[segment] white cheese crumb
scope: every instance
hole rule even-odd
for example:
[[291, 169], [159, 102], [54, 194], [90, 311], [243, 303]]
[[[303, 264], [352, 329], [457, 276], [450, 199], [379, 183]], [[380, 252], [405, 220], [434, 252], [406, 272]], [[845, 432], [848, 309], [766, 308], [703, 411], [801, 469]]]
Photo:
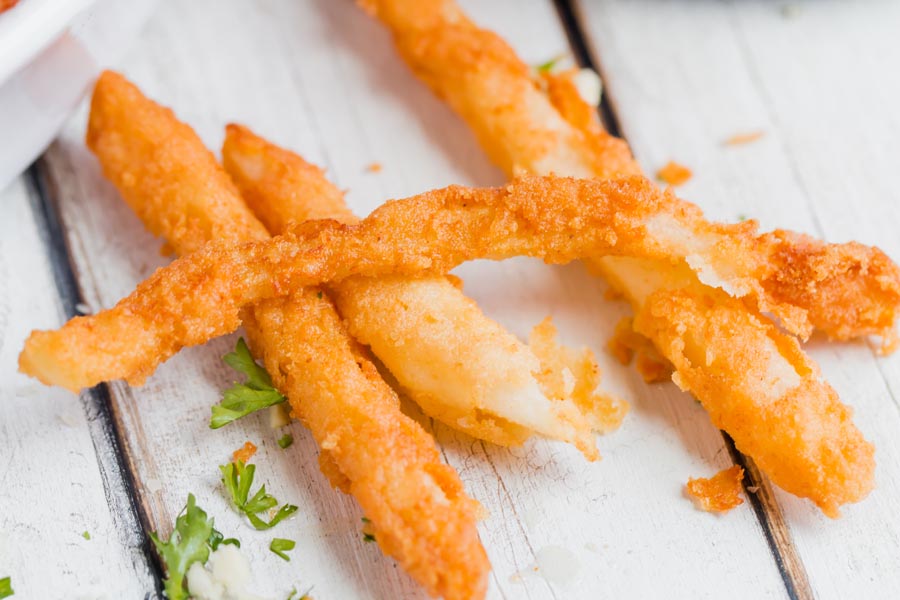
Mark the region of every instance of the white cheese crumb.
[[192, 564], [187, 573], [188, 588], [194, 600], [261, 600], [258, 596], [248, 593], [245, 589], [251, 578], [249, 564], [236, 546], [229, 544], [221, 544], [217, 550], [211, 553], [206, 567], [197, 563]]
[[582, 99], [591, 106], [599, 106], [601, 100], [602, 90], [602, 83], [597, 73], [591, 69], [583, 68], [573, 75], [572, 81]]

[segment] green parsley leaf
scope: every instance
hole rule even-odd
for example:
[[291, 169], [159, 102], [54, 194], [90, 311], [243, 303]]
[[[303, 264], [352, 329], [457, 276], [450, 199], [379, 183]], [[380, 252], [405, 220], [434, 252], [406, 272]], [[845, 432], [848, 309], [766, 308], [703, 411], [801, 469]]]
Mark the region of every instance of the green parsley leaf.
[[746, 220], [747, 220], [748, 217], [747, 216], [743, 214], [739, 214], [737, 218], [738, 218], [738, 221], [742, 222]]
[[290, 557], [285, 553], [288, 551], [293, 550], [296, 544], [294, 540], [275, 538], [271, 542], [269, 548], [271, 551], [286, 561], [290, 561]]
[[364, 516], [361, 519], [362, 522], [366, 524], [371, 523], [371, 520], [368, 518]]
[[86, 540], [91, 540], [91, 536], [89, 532], [88, 531], [84, 531], [81, 535]]
[[367, 543], [375, 542], [376, 540], [375, 536], [372, 534], [368, 533], [364, 533], [363, 540]]
[[298, 510], [297, 506], [286, 504], [279, 509], [268, 523], [258, 516], [259, 513], [267, 512], [279, 503], [272, 495], [266, 493], [266, 489], [264, 484], [251, 498], [250, 491], [255, 474], [255, 465], [251, 464], [245, 465], [241, 460], [219, 467], [222, 474], [222, 481], [231, 498], [233, 504], [238, 511], [244, 513], [252, 525], [258, 530], [265, 530], [272, 527]]
[[206, 512], [197, 506], [194, 495], [189, 493], [185, 510], [177, 517], [174, 531], [166, 542], [162, 542], [155, 532], [151, 532], [150, 536], [165, 565], [167, 577], [164, 583], [166, 595], [169, 600], [186, 600], [189, 596], [184, 586], [184, 580], [189, 567], [196, 562], [203, 564], [208, 560], [210, 549], [209, 541], [213, 530], [213, 519], [208, 519]]
[[278, 446], [283, 449], [290, 447], [293, 443], [293, 438], [291, 434], [284, 434], [277, 442]]
[[212, 413], [210, 421], [210, 428], [217, 429], [251, 413], [285, 401], [285, 397], [273, 387], [271, 378], [266, 370], [255, 362], [244, 339], [239, 338], [234, 352], [226, 354], [223, 358], [224, 362], [237, 371], [245, 375], [248, 380], [244, 383], [236, 383], [230, 388], [224, 392], [221, 403], [212, 407]]
[[240, 541], [234, 538], [224, 538], [223, 534], [213, 527], [210, 536], [208, 540], [208, 544], [213, 551], [217, 550], [220, 544], [230, 544], [240, 548], [241, 546]]
[[11, 586], [11, 577], [0, 578], [0, 599], [9, 597], [14, 595], [14, 591]]
[[538, 65], [534, 68], [540, 73], [548, 73], [553, 71], [554, 69], [566, 56], [565, 54], [560, 54], [545, 62]]

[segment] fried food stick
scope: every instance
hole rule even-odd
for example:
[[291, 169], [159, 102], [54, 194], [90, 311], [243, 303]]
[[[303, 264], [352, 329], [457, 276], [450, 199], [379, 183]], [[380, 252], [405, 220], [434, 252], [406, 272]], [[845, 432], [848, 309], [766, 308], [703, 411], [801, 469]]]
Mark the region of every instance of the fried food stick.
[[[239, 309], [261, 300], [288, 295], [294, 288], [338, 281], [354, 276], [416, 275], [422, 272], [445, 273], [462, 262], [478, 258], [502, 259], [525, 254], [559, 264], [585, 256], [614, 253], [633, 257], [670, 260], [675, 264], [684, 259], [680, 238], [682, 230], [701, 229], [720, 244], [696, 255], [708, 266], [714, 265], [719, 247], [730, 244], [738, 251], [752, 235], [749, 227], [708, 224], [699, 212], [660, 192], [651, 182], [639, 177], [617, 181], [607, 181], [527, 176], [501, 188], [470, 188], [454, 186], [386, 203], [356, 225], [344, 225], [334, 221], [313, 221], [294, 226], [278, 237], [239, 245], [214, 241], [156, 271], [114, 307], [86, 317], [75, 317], [57, 331], [32, 332], [20, 357], [20, 368], [49, 384], [59, 385], [75, 391], [109, 379], [125, 378], [138, 385], [161, 363], [184, 346], [200, 344], [236, 329], [240, 323]], [[734, 287], [754, 280], [735, 276]], [[662, 219], [668, 228], [655, 226]]]
[[[475, 304], [443, 276], [391, 276], [380, 278], [349, 278], [329, 288], [352, 336], [368, 345], [427, 414], [473, 436], [504, 445], [517, 445], [534, 432], [576, 443], [590, 459], [598, 456], [590, 430], [608, 431], [619, 425], [628, 405], [595, 393], [599, 371], [591, 356], [574, 358], [559, 365], [544, 362], [527, 346], [482, 313]], [[263, 140], [244, 127], [229, 124], [222, 150], [223, 164], [249, 205], [272, 233], [279, 234], [293, 224], [316, 218], [333, 218], [349, 224], [359, 221], [345, 205], [342, 192], [327, 180], [321, 170], [296, 155]], [[569, 378], [571, 385], [542, 385]], [[591, 368], [578, 361], [586, 360]]]
[[[333, 485], [355, 497], [370, 520], [378, 544], [418, 580], [432, 595], [450, 598], [482, 597], [489, 565], [475, 528], [477, 503], [466, 495], [456, 472], [442, 462], [432, 439], [417, 423], [400, 412], [398, 398], [380, 376], [362, 348], [347, 334], [329, 298], [316, 288], [304, 288], [287, 297], [262, 302], [244, 311], [243, 320], [255, 354], [263, 360], [277, 387], [287, 395], [294, 415], [302, 419], [322, 449], [319, 463]], [[187, 255], [215, 238], [235, 242], [268, 238], [268, 233], [243, 202], [237, 189], [191, 128], [151, 100], [118, 74], [107, 72], [100, 77], [93, 96], [87, 142], [100, 161], [104, 172], [151, 232], [164, 237], [179, 254]]]
[[[860, 499], [872, 487], [873, 450], [850, 421], [848, 408], [842, 405], [792, 337], [781, 333], [768, 321], [740, 307], [742, 300], [698, 283], [688, 275], [699, 268], [702, 276], [718, 279], [731, 290], [760, 291], [752, 275], [717, 271], [720, 256], [739, 255], [751, 266], [756, 245], [754, 224], [723, 225], [705, 222], [700, 211], [640, 177], [614, 181], [525, 176], [502, 188], [473, 189], [455, 186], [384, 204], [356, 226], [321, 220], [291, 227], [282, 236], [237, 246], [214, 242], [158, 271], [113, 308], [88, 317], [76, 317], [57, 331], [32, 332], [19, 359], [20, 370], [45, 382], [75, 389], [122, 377], [138, 382], [182, 346], [199, 344], [238, 328], [242, 306], [289, 294], [292, 289], [358, 276], [410, 275], [422, 272], [445, 273], [465, 260], [480, 258], [499, 259], [527, 254], [557, 264], [589, 256], [614, 255], [670, 266], [658, 271], [636, 262], [627, 272], [649, 272], [655, 277], [630, 281], [632, 297], [639, 299], [636, 321], [679, 371], [677, 381], [705, 402], [717, 425], [731, 432], [739, 446], [788, 491], [814, 500], [827, 514], [836, 515], [839, 504]], [[708, 353], [679, 320], [690, 316], [689, 323], [706, 323], [705, 309], [726, 312], [722, 332], [742, 335], [726, 348], [731, 354]], [[670, 307], [659, 299], [696, 289], [696, 302]], [[744, 375], [762, 370], [763, 377], [756, 381]]]
[[[850, 412], [792, 338], [736, 297], [745, 293], [721, 278], [731, 260], [740, 271], [744, 253], [723, 249], [719, 271], [705, 269], [695, 255], [685, 254], [685, 262], [694, 268], [673, 268], [670, 261], [607, 256], [590, 261], [633, 304], [636, 330], [649, 338], [676, 369], [674, 381], [700, 399], [716, 426], [730, 433], [740, 451], [751, 456], [777, 484], [796, 495], [812, 499], [828, 516], [837, 516], [839, 505], [864, 498], [873, 485], [874, 466], [873, 449], [850, 421]], [[548, 77], [550, 85], [538, 85], [529, 69], [500, 37], [473, 24], [452, 0], [366, 0], [361, 3], [390, 29], [399, 52], [417, 75], [465, 119], [493, 160], [511, 175], [519, 171], [605, 178], [640, 172], [624, 143], [602, 130], [596, 117], [585, 120], [586, 104], [564, 78]], [[777, 234], [751, 243], [757, 253], [759, 284], [765, 292], [757, 295], [757, 309], [773, 311], [789, 330], [808, 336], [811, 323], [837, 338], [876, 332], [891, 340], [898, 297], [897, 268], [880, 251], [853, 246], [851, 253], [835, 252], [847, 262], [821, 260], [824, 243], [804, 254], [791, 247], [792, 238]], [[820, 278], [838, 281], [836, 293], [816, 298], [809, 278], [798, 285], [797, 276], [811, 274], [804, 271], [818, 252]], [[874, 292], [883, 294], [862, 300], [865, 308], [854, 313], [841, 303]], [[768, 252], [777, 245], [784, 260], [769, 260]], [[689, 247], [698, 231], [691, 231], [682, 242]], [[831, 310], [816, 305], [823, 300], [836, 304]], [[846, 287], [858, 292], [838, 297]], [[861, 285], [850, 277], [863, 274]]]
[[[568, 75], [543, 74], [539, 80], [500, 36], [474, 25], [453, 0], [360, 0], [361, 6], [379, 19], [392, 32], [396, 47], [413, 72], [466, 121], [491, 159], [511, 177], [521, 172], [607, 178], [642, 172], [623, 141], [602, 130], [595, 111], [583, 101]], [[757, 275], [771, 305], [760, 305], [760, 310], [774, 312], [788, 330], [806, 338], [815, 327], [835, 339], [843, 340], [868, 335], [882, 335], [885, 350], [891, 351], [898, 342], [895, 328], [900, 304], [900, 270], [881, 250], [859, 244], [826, 244], [801, 235], [779, 230], [759, 237], [760, 247], [769, 259], [760, 263]], [[604, 259], [599, 269], [618, 271], [614, 259]], [[740, 269], [740, 256], [731, 256], [735, 269]]]

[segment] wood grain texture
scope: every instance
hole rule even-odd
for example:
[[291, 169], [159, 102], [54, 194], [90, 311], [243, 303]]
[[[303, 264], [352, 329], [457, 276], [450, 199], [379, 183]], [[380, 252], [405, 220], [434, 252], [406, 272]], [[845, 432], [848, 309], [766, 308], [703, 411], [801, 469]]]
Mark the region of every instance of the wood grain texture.
[[[24, 176], [0, 194], [5, 217], [0, 221], [0, 345], [0, 443], [5, 457], [0, 472], [0, 577], [10, 576], [17, 598], [112, 597], [142, 598], [156, 588], [142, 548], [143, 534], [121, 509], [129, 500], [117, 483], [114, 457], [102, 439], [93, 436], [98, 425], [92, 402], [55, 389], [44, 388], [16, 372], [16, 360], [21, 344], [32, 327], [54, 327], [65, 319], [41, 231], [29, 199], [31, 192]], [[90, 541], [81, 535], [89, 531]]]
[[[786, 227], [807, 231], [836, 242], [854, 239], [879, 246], [895, 258], [900, 257], [898, 195], [893, 175], [900, 150], [900, 123], [895, 109], [900, 98], [900, 80], [890, 75], [900, 69], [900, 47], [896, 42], [900, 13], [897, 3], [873, 2], [864, 9], [837, 2], [793, 2], [789, 6], [760, 2], [693, 2], [594, 0], [580, 4], [608, 84], [608, 92], [626, 135], [645, 167], [651, 172], [672, 158], [693, 167], [696, 177], [679, 191], [716, 218], [733, 220], [745, 215], [760, 220], [763, 228]], [[775, 491], [817, 598], [889, 598], [900, 583], [896, 564], [900, 539], [900, 518], [892, 501], [900, 491], [900, 414], [896, 400], [900, 382], [900, 356], [876, 357], [871, 344], [827, 344], [815, 338], [807, 347], [843, 400], [855, 408], [855, 421], [877, 448], [876, 490], [864, 502], [846, 509], [840, 521], [829, 521], [805, 503], [779, 490]], [[736, 146], [722, 145], [729, 136], [756, 131], [765, 133], [757, 142]]]
[[[675, 596], [786, 597], [785, 589], [756, 519], [749, 510], [720, 517], [697, 512], [681, 492], [689, 476], [708, 476], [731, 463], [722, 439], [700, 406], [672, 385], [646, 386], [637, 374], [608, 360], [603, 348], [625, 306], [600, 300], [605, 286], [576, 265], [555, 269], [524, 258], [499, 264], [476, 262], [459, 270], [468, 291], [486, 311], [522, 337], [548, 313], [553, 314], [566, 344], [591, 346], [604, 362], [606, 386], [631, 400], [633, 410], [620, 431], [599, 440], [605, 461], [587, 465], [575, 449], [540, 440], [512, 450], [494, 448], [430, 423], [448, 461], [458, 469], [469, 491], [491, 511], [480, 530], [494, 566], [492, 598], [567, 598]], [[365, 214], [386, 199], [452, 183], [488, 185], [502, 182], [461, 122], [404, 69], [383, 31], [349, 2], [244, 1], [164, 3], [122, 69], [150, 95], [175, 108], [214, 149], [220, 145], [226, 121], [240, 121], [326, 167], [358, 213]], [[316, 598], [420, 598], [417, 587], [372, 545], [363, 543], [359, 511], [351, 499], [332, 491], [318, 469], [314, 444], [302, 427], [292, 426], [296, 444], [284, 452], [274, 442], [283, 432], [269, 429], [264, 415], [213, 432], [206, 427], [210, 407], [234, 377], [218, 358], [233, 346], [234, 336], [184, 352], [163, 366], [142, 389], [112, 384], [114, 413], [124, 431], [127, 456], [137, 481], [141, 506], [152, 526], [167, 533], [188, 492], [194, 492], [225, 534], [241, 536], [257, 574], [256, 591], [271, 595], [314, 584]], [[166, 260], [159, 255], [160, 242], [148, 235], [103, 178], [82, 142], [86, 112], [75, 115], [44, 161], [54, 187], [81, 291], [91, 310], [109, 306]], [[219, 488], [217, 466], [248, 438], [260, 446], [258, 476], [279, 499], [302, 506], [296, 517], [269, 533], [254, 533], [229, 510]], [[540, 63], [568, 48], [551, 3], [502, 1], [488, 3], [465, 2], [475, 19], [499, 30], [530, 62]], [[289, 564], [266, 550], [272, 535], [298, 540]], [[559, 554], [570, 575], [551, 565]], [[373, 161], [383, 166], [377, 174], [365, 169]]]

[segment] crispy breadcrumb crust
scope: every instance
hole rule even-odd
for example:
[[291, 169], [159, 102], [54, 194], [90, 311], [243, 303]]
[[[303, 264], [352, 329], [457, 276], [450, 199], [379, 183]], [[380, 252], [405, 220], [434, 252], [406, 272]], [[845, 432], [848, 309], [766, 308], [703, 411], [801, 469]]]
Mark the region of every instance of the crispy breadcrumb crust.
[[[620, 423], [626, 405], [616, 404], [615, 410], [601, 403], [572, 398], [572, 390], [551, 389], [545, 382], [555, 375], [558, 379], [570, 365], [559, 363], [551, 355], [541, 356], [481, 312], [477, 306], [443, 276], [390, 276], [382, 278], [350, 278], [330, 287], [339, 310], [354, 338], [368, 345], [427, 414], [473, 436], [503, 445], [517, 445], [534, 432], [577, 444], [591, 460], [598, 456], [590, 429], [607, 431], [614, 427], [607, 414], [613, 413]], [[224, 165], [254, 210], [258, 210], [273, 234], [281, 232], [293, 223], [325, 215], [348, 223], [355, 220], [343, 205], [341, 191], [326, 180], [322, 171], [291, 152], [271, 144], [240, 125], [228, 125], [222, 151]], [[591, 374], [591, 393], [600, 381], [596, 364]], [[584, 411], [596, 409], [596, 415]]]
[[[56, 332], [33, 332], [20, 356], [20, 368], [45, 382], [75, 390], [122, 377], [139, 384], [156, 366], [186, 345], [197, 345], [238, 328], [240, 308], [258, 301], [285, 295], [299, 287], [346, 279], [354, 275], [383, 276], [392, 274], [443, 273], [465, 261], [477, 258], [500, 259], [522, 255], [539, 257], [550, 263], [564, 263], [586, 255], [613, 253], [675, 262], [684, 250], [678, 238], [668, 239], [650, 226], [660, 214], [677, 230], [699, 226], [720, 242], [706, 257], [705, 268], [715, 264], [722, 246], [744, 246], [745, 238], [727, 235], [730, 227], [705, 223], [698, 210], [665, 195], [642, 177], [608, 181], [528, 176], [501, 188], [450, 187], [386, 203], [357, 225], [343, 225], [334, 221], [314, 221], [291, 227], [281, 236], [240, 245], [215, 241], [157, 271], [114, 307], [89, 317], [76, 317]], [[752, 288], [755, 280], [737, 275], [732, 278], [735, 287]]]
[[[398, 399], [360, 347], [349, 337], [327, 295], [315, 288], [305, 288], [290, 296], [249, 307], [242, 314], [254, 355], [262, 358], [278, 389], [288, 397], [294, 415], [305, 423], [322, 449], [320, 465], [333, 485], [356, 498], [369, 520], [379, 546], [401, 564], [431, 595], [449, 598], [478, 598], [484, 595], [490, 565], [476, 533], [479, 504], [467, 496], [455, 471], [442, 463], [433, 439], [415, 422], [400, 411]], [[268, 232], [247, 208], [234, 185], [190, 127], [178, 121], [171, 111], [152, 102], [120, 75], [106, 71], [99, 79], [94, 93], [87, 140], [108, 177], [150, 230], [165, 237], [179, 253], [188, 254], [214, 238], [232, 242], [269, 238]], [[248, 441], [233, 458], [247, 463], [257, 448]]]
[[710, 512], [726, 512], [742, 504], [743, 500], [740, 496], [744, 471], [740, 466], [734, 465], [719, 472], [711, 478], [690, 478], [685, 488], [688, 495], [692, 497], [702, 510]]
[[[786, 233], [757, 237], [754, 222], [735, 227], [727, 237], [713, 240], [702, 227], [681, 233], [661, 219], [650, 221], [654, 236], [683, 244], [668, 259], [638, 260], [619, 256], [590, 257], [589, 263], [632, 303], [638, 332], [648, 337], [677, 370], [675, 378], [692, 391], [745, 453], [762, 452], [760, 467], [774, 469], [773, 480], [790, 492], [809, 497], [833, 517], [839, 504], [860, 499], [871, 489], [874, 469], [872, 450], [849, 420], [849, 411], [827, 384], [818, 381], [817, 368], [798, 350], [783, 354], [775, 348], [797, 343], [760, 314], [772, 313], [786, 330], [805, 338], [815, 326], [834, 337], [844, 338], [875, 333], [883, 336], [888, 350], [895, 346], [894, 323], [900, 272], [878, 249], [849, 245], [821, 245], [811, 252]], [[391, 30], [399, 52], [417, 75], [464, 118], [493, 160], [511, 176], [523, 171], [603, 178], [618, 174], [641, 172], [625, 145], [582, 116], [588, 105], [577, 95], [547, 88], [545, 94], [525, 65], [497, 35], [472, 25], [453, 0], [368, 0], [362, 4]], [[754, 398], [743, 394], [755, 384], [749, 373], [758, 373], [779, 392], [776, 400], [762, 390], [751, 391], [780, 405], [779, 411], [756, 414], [752, 422], [764, 419], [767, 429], [746, 428], [738, 417], [755, 406]], [[710, 326], [703, 319], [713, 316], [705, 301], [716, 300], [715, 315], [729, 346], [729, 364], [714, 361], [720, 340], [696, 339], [670, 315], [675, 312], [695, 329]], [[806, 445], [772, 443], [801, 433], [811, 438]], [[697, 349], [688, 361], [680, 348], [691, 340]], [[642, 367], [657, 367], [648, 375], [659, 376], [659, 365], [643, 360]], [[672, 262], [675, 257], [684, 258], [691, 270]], [[828, 458], [825, 464], [814, 464], [812, 457]]]

